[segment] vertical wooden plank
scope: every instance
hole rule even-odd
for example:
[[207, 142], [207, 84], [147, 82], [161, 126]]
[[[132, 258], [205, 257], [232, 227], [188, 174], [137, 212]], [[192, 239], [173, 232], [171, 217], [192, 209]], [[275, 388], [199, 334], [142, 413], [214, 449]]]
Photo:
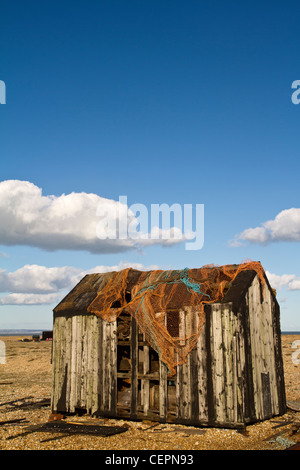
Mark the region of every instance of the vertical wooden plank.
[[110, 412], [111, 416], [117, 416], [117, 322], [113, 320], [110, 324], [110, 362], [111, 360], [110, 375], [111, 373], [110, 382], [111, 386], [110, 391]]
[[232, 339], [233, 343], [233, 395], [232, 399], [233, 403], [232, 418], [233, 422], [237, 422], [238, 418], [237, 410], [238, 408], [238, 388], [237, 367], [237, 345], [236, 336], [234, 335]]
[[262, 373], [266, 372], [265, 371], [264, 354], [264, 337], [265, 329], [264, 318], [262, 310], [260, 288], [259, 279], [257, 275], [253, 281], [252, 285], [253, 293], [253, 298], [254, 302], [253, 307], [255, 317], [256, 329], [255, 345], [257, 350], [256, 354], [257, 374], [257, 384], [259, 397], [260, 419], [264, 419], [264, 411], [263, 390]]
[[236, 356], [237, 368], [236, 372], [237, 378], [237, 414], [236, 412], [237, 419], [236, 423], [245, 423], [245, 415], [246, 411], [245, 400], [245, 348], [244, 337], [242, 333], [242, 328], [237, 318], [233, 316], [234, 319], [233, 324], [234, 326], [233, 331], [233, 335], [235, 339], [236, 343], [235, 350], [236, 348]]
[[67, 385], [68, 367], [66, 363], [66, 358], [65, 354], [66, 346], [66, 327], [65, 329], [66, 321], [66, 317], [61, 317], [60, 321], [59, 344], [59, 368], [58, 372], [59, 378], [58, 383], [59, 387], [58, 392], [58, 401], [57, 403], [58, 411], [62, 411], [66, 409], [66, 391]]
[[276, 347], [273, 326], [272, 303], [272, 298], [269, 290], [265, 285], [264, 294], [262, 308], [264, 315], [266, 319], [266, 338], [265, 340], [266, 344], [265, 353], [267, 366], [267, 370], [269, 374], [270, 388], [270, 394], [272, 413], [275, 415], [279, 413], [279, 399], [277, 383], [276, 364], [275, 355], [276, 357]]
[[94, 352], [93, 335], [93, 331], [94, 325], [92, 321], [95, 315], [88, 315], [86, 319], [86, 376], [87, 374], [86, 381], [86, 405], [87, 413], [90, 414], [92, 407], [93, 383], [93, 356]]
[[253, 360], [251, 340], [250, 310], [250, 302], [249, 291], [248, 289], [240, 306], [240, 310], [238, 316], [240, 324], [240, 336], [242, 337], [241, 346], [243, 349], [244, 371], [243, 370], [244, 388], [244, 393], [245, 419], [251, 422], [256, 419], [256, 409], [254, 397], [255, 396], [254, 389], [253, 364]]
[[58, 360], [57, 354], [58, 348], [58, 331], [59, 317], [55, 317], [57, 318], [54, 318], [53, 327], [53, 331], [52, 352], [52, 373], [53, 379], [52, 383], [51, 400], [51, 408], [53, 412], [56, 411], [57, 407], [57, 382]]
[[256, 417], [258, 419], [263, 419], [263, 405], [262, 386], [261, 373], [264, 372], [262, 358], [263, 354], [262, 345], [262, 327], [260, 319], [261, 313], [260, 294], [258, 278], [256, 275], [249, 289], [249, 310], [250, 324], [251, 344], [252, 358], [253, 376], [254, 398]]
[[182, 380], [182, 366], [178, 364], [176, 374], [176, 383], [175, 381], [176, 389], [176, 401], [177, 405], [176, 412], [176, 418], [179, 423], [182, 418], [182, 392], [181, 388]]
[[103, 326], [104, 322], [105, 321], [100, 318], [98, 319], [99, 323], [98, 324], [99, 328], [98, 349], [99, 353], [98, 358], [98, 409], [97, 414], [102, 416], [103, 412], [103, 386], [104, 382], [103, 371], [103, 362], [104, 364], [103, 356]]
[[105, 393], [106, 413], [110, 415], [111, 399], [111, 392], [110, 394], [112, 383], [112, 376], [111, 369], [112, 365], [111, 358], [111, 343], [110, 345], [111, 335], [110, 322], [105, 322], [106, 337], [105, 342], [106, 347], [105, 354], [105, 375], [106, 379], [105, 388]]
[[62, 409], [61, 397], [61, 393], [63, 382], [64, 372], [63, 355], [65, 339], [64, 336], [64, 332], [65, 318], [60, 316], [60, 320], [58, 336], [59, 340], [58, 345], [57, 357], [58, 361], [57, 380], [57, 407], [58, 409]]
[[71, 377], [70, 373], [71, 369], [71, 329], [72, 327], [71, 318], [66, 316], [65, 329], [65, 330], [66, 352], [65, 350], [66, 357], [66, 361], [68, 373], [67, 378], [66, 399], [66, 409], [67, 411], [70, 407], [70, 403], [71, 381]]
[[272, 317], [273, 330], [274, 344], [275, 368], [276, 378], [276, 385], [278, 396], [278, 410], [279, 414], [284, 414], [286, 411], [286, 397], [285, 388], [284, 373], [281, 342], [280, 317], [280, 310], [279, 305], [275, 298], [274, 299], [272, 295], [272, 301], [271, 305]]
[[249, 289], [247, 294], [248, 298], [249, 318], [250, 334], [251, 356], [252, 371], [253, 387], [253, 395], [255, 414], [255, 419], [260, 419], [261, 417], [260, 403], [258, 394], [259, 394], [258, 386], [257, 365], [257, 356], [256, 335], [257, 337], [256, 329], [255, 314], [253, 306], [254, 304], [254, 298], [252, 284]]
[[207, 415], [209, 424], [215, 424], [215, 406], [214, 393], [213, 366], [213, 351], [212, 340], [211, 338], [213, 334], [212, 308], [211, 304], [208, 309], [206, 314], [205, 331], [206, 360], [207, 380]]
[[233, 412], [234, 408], [233, 391], [233, 353], [232, 349], [233, 345], [233, 319], [231, 313], [232, 304], [221, 304], [221, 323], [223, 343], [223, 374], [224, 380], [223, 384], [224, 388], [224, 421], [230, 422], [234, 422]]
[[225, 409], [224, 378], [223, 373], [223, 354], [222, 333], [221, 312], [221, 308], [220, 304], [212, 305], [212, 315], [211, 322], [212, 320], [211, 331], [211, 340], [212, 362], [212, 369], [214, 384], [214, 395], [215, 403], [216, 421], [222, 423], [225, 419], [224, 411]]
[[194, 348], [191, 352], [190, 365], [190, 373], [191, 405], [191, 418], [192, 422], [202, 422], [206, 420], [203, 415], [203, 411], [205, 407], [205, 399], [206, 381], [204, 363], [205, 363], [203, 359], [204, 351], [203, 335], [205, 331], [203, 324], [199, 334], [200, 320], [199, 315], [201, 311], [193, 308], [192, 315], [192, 335], [198, 335], [197, 342]]
[[69, 411], [74, 413], [76, 405], [76, 399], [77, 389], [76, 385], [77, 367], [77, 325], [76, 316], [72, 316], [71, 321], [71, 359], [70, 382], [70, 400]]
[[[149, 380], [142, 380], [141, 383], [142, 403], [144, 416], [147, 416], [149, 409], [149, 401], [150, 385]], [[144, 375], [148, 374], [150, 369], [149, 354], [149, 346], [144, 344], [143, 349], [143, 373]], [[144, 342], [146, 341], [145, 336], [144, 334], [143, 337]]]
[[92, 394], [91, 413], [96, 414], [99, 408], [98, 399], [98, 395], [99, 389], [98, 391], [99, 377], [99, 337], [100, 321], [102, 320], [95, 315], [91, 316], [92, 321], [93, 343], [92, 366]]
[[159, 361], [159, 408], [160, 420], [165, 423], [167, 416], [167, 392], [168, 394], [167, 385], [167, 371], [168, 369], [166, 364], [161, 361]]
[[106, 416], [109, 412], [110, 406], [110, 396], [109, 392], [111, 387], [111, 375], [110, 352], [110, 327], [109, 322], [104, 321], [102, 326], [103, 330], [103, 336], [102, 340], [103, 348], [103, 359], [102, 363], [103, 371], [103, 387], [102, 391], [103, 399], [103, 411]]
[[137, 416], [138, 391], [138, 330], [136, 320], [132, 316], [131, 327], [131, 418], [136, 420]]
[[74, 318], [76, 318], [77, 326], [77, 341], [76, 362], [77, 362], [76, 367], [76, 387], [77, 391], [76, 396], [76, 402], [75, 406], [80, 408], [81, 404], [81, 386], [82, 374], [81, 376], [82, 368], [82, 341], [83, 343], [82, 334], [82, 325], [83, 319], [82, 315], [78, 315]]
[[81, 343], [81, 366], [80, 381], [80, 385], [79, 404], [82, 409], [86, 408], [87, 404], [87, 379], [88, 377], [87, 358], [87, 315], [81, 315], [81, 339], [80, 337]]
[[244, 345], [242, 335], [242, 325], [233, 311], [232, 303], [222, 304], [222, 321], [224, 360], [224, 376], [225, 406], [224, 421], [234, 424], [244, 422], [244, 411], [245, 407], [244, 400], [244, 378], [245, 356]]
[[207, 391], [207, 360], [206, 337], [206, 329], [204, 324], [200, 333], [197, 343], [197, 353], [198, 375], [198, 394], [199, 412], [199, 420], [205, 423], [208, 421], [208, 414]]
[[198, 375], [198, 352], [196, 347], [190, 352], [190, 386], [190, 419], [194, 422], [199, 421], [199, 398]]
[[[188, 355], [185, 362], [177, 367], [177, 377], [176, 392], [178, 407], [178, 419], [184, 421], [189, 420], [191, 416], [190, 409], [190, 355]], [[187, 337], [187, 330], [189, 327], [188, 323], [186, 320], [187, 317], [185, 309], [180, 309], [179, 314], [179, 337], [182, 338], [180, 343], [183, 347], [185, 343], [184, 339]]]
[[271, 418], [272, 416], [272, 404], [271, 395], [270, 378], [269, 373], [261, 373], [262, 382], [263, 388], [263, 406], [264, 418]]
[[53, 365], [54, 385], [52, 395], [52, 406], [54, 411], [57, 411], [59, 400], [60, 400], [64, 374], [63, 364], [63, 360], [64, 330], [64, 324], [65, 320], [64, 317], [56, 317], [54, 324], [53, 347]]
[[184, 346], [185, 344], [186, 331], [185, 326], [186, 328], [185, 321], [185, 311], [182, 309], [180, 309], [179, 312], [179, 336], [180, 340], [179, 342], [180, 346]]

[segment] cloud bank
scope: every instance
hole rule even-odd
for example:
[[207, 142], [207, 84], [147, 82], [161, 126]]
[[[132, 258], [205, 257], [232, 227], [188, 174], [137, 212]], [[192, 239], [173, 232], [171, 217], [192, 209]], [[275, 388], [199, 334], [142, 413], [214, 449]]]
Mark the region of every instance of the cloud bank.
[[259, 244], [269, 244], [273, 242], [300, 242], [300, 208], [291, 208], [280, 212], [273, 220], [266, 221], [259, 226], [254, 228], [248, 228], [241, 233], [236, 235], [234, 239], [230, 241], [230, 246], [240, 246], [244, 241]]
[[58, 298], [58, 294], [22, 294], [16, 293], [14, 294], [10, 294], [1, 298], [0, 299], [0, 305], [32, 305], [51, 304], [56, 302]]
[[117, 271], [131, 267], [140, 271], [158, 269], [158, 266], [154, 265], [146, 267], [139, 263], [120, 262], [119, 265], [109, 266], [97, 266], [91, 269], [85, 271], [79, 268], [69, 266], [59, 267], [48, 267], [37, 265], [27, 265], [13, 272], [8, 273], [4, 270], [0, 270], [0, 292], [8, 294], [0, 298], [0, 305], [20, 305], [51, 304], [56, 303], [83, 278], [86, 274], [99, 273], [103, 273], [113, 271]]
[[[0, 299], [0, 305], [30, 305], [53, 304], [57, 303], [87, 274], [117, 271], [131, 267], [142, 271], [158, 269], [160, 268], [156, 265], [145, 266], [140, 263], [121, 262], [117, 265], [109, 266], [101, 265], [85, 270], [71, 266], [55, 267], [48, 267], [37, 265], [27, 265], [13, 272], [7, 272], [4, 270], [0, 270], [0, 293], [4, 294]], [[289, 290], [300, 290], [300, 278], [293, 274], [287, 274], [279, 275], [266, 271], [266, 274], [272, 287], [279, 290], [285, 287]]]
[[[0, 305], [30, 305], [53, 304], [57, 303], [87, 274], [117, 271], [131, 267], [142, 271], [158, 269], [160, 268], [156, 265], [145, 266], [140, 263], [121, 262], [117, 265], [109, 266], [100, 265], [87, 270], [83, 270], [72, 266], [56, 267], [48, 267], [37, 265], [27, 265], [13, 272], [7, 272], [0, 269], [0, 291], [4, 294], [0, 299]], [[293, 274], [287, 274], [279, 275], [266, 271], [266, 274], [272, 287], [278, 290], [285, 288], [289, 290], [300, 290], [300, 278]]]
[[[144, 234], [140, 238], [134, 239], [130, 238], [124, 239], [117, 238], [113, 239], [109, 238], [111, 234], [110, 230], [115, 227], [119, 227], [119, 220], [127, 217], [127, 224], [133, 227], [138, 227], [139, 221], [135, 215], [126, 205], [114, 200], [104, 198], [92, 193], [75, 193], [44, 196], [41, 189], [29, 181], [7, 180], [0, 183], [0, 244], [8, 246], [20, 245], [32, 246], [51, 251], [58, 250], [84, 250], [94, 253], [114, 253], [121, 252], [155, 244], [166, 246], [183, 242], [186, 238], [177, 227], [170, 228], [174, 234], [174, 238], [164, 239], [162, 230], [157, 229], [161, 237], [151, 238], [151, 234]], [[105, 224], [100, 223], [102, 217], [98, 214], [106, 214]]]

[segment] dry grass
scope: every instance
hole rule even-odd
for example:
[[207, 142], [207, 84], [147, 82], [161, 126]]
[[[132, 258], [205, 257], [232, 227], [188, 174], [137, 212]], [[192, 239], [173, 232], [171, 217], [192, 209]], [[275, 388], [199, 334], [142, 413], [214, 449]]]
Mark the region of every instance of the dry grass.
[[[124, 433], [108, 437], [78, 435], [68, 436], [61, 434], [34, 432], [24, 436], [15, 437], [25, 431], [27, 426], [41, 424], [48, 421], [50, 414], [50, 406], [27, 407], [6, 405], [1, 405], [0, 410], [0, 422], [10, 420], [23, 419], [19, 422], [0, 425], [0, 449], [29, 450], [45, 450], [56, 449], [79, 450], [83, 449], [108, 450], [216, 450], [231, 449], [254, 450], [281, 449], [285, 448], [285, 439], [295, 442], [300, 442], [300, 433], [292, 434], [292, 424], [287, 425], [278, 429], [274, 429], [275, 423], [270, 420], [247, 426], [246, 432], [242, 433], [235, 430], [207, 428], [202, 428], [200, 432], [193, 433], [186, 431], [197, 428], [185, 428], [181, 425], [161, 424], [155, 427], [148, 429], [153, 423], [147, 422], [136, 422], [110, 419], [104, 421], [98, 418], [69, 416], [66, 421], [98, 424], [117, 425], [129, 424], [129, 429]], [[37, 402], [45, 398], [50, 398], [51, 392], [51, 342], [20, 342], [17, 337], [0, 337], [6, 343], [6, 364], [0, 364], [0, 405], [6, 402], [33, 396], [28, 400]], [[300, 366], [292, 362], [292, 354], [295, 350], [291, 346], [294, 340], [299, 340], [300, 336], [282, 335], [282, 341], [287, 401], [300, 401]], [[285, 415], [276, 419], [300, 421], [300, 412], [289, 411]], [[279, 440], [275, 438], [265, 439], [280, 431], [283, 439]]]

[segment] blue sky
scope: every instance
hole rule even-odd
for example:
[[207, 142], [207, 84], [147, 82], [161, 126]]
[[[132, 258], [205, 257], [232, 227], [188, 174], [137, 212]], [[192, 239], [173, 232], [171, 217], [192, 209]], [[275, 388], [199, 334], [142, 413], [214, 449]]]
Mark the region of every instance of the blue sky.
[[[0, 328], [51, 328], [53, 308], [81, 275], [96, 268], [133, 266], [169, 268], [199, 267], [209, 263], [219, 264], [238, 263], [246, 259], [261, 261], [277, 294], [281, 308], [281, 325], [283, 330], [300, 330], [300, 271], [299, 146], [300, 106], [292, 103], [292, 82], [299, 79], [300, 6], [298, 2], [268, 1], [148, 1], [121, 0], [33, 1], [2, 0], [1, 4], [0, 35], [0, 79], [6, 83], [6, 105], [0, 105], [0, 141], [1, 163], [0, 186]], [[186, 251], [185, 244], [144, 246], [142, 250], [130, 249], [116, 241], [115, 245], [101, 244], [101, 250], [92, 249], [87, 230], [94, 216], [93, 206], [103, 198], [117, 202], [120, 195], [127, 195], [129, 206], [138, 202], [150, 208], [151, 204], [205, 204], [204, 245], [201, 250]], [[58, 235], [66, 229], [64, 238]]]

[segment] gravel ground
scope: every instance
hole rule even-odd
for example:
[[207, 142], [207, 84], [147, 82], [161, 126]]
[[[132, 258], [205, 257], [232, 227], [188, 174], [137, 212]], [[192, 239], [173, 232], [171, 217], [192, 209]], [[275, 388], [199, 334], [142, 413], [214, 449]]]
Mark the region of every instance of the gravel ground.
[[[270, 420], [247, 426], [245, 432], [227, 429], [185, 427], [181, 425], [165, 424], [158, 424], [148, 421], [137, 422], [121, 420], [93, 418], [89, 416], [69, 416], [62, 422], [115, 426], [128, 426], [127, 432], [107, 437], [88, 435], [64, 435], [63, 433], [33, 432], [20, 436], [29, 426], [40, 425], [49, 421], [50, 415], [50, 407], [48, 403], [37, 403], [51, 397], [51, 341], [33, 342], [22, 342], [16, 337], [0, 337], [6, 347], [6, 364], [0, 364], [0, 449], [5, 450], [169, 450], [177, 451], [186, 450], [282, 450], [300, 441], [300, 431], [295, 433], [295, 423], [300, 421], [300, 413], [289, 409], [285, 415]], [[282, 335], [282, 341], [287, 401], [300, 402], [300, 366], [291, 356], [297, 350], [292, 348], [293, 342], [300, 339], [298, 335]], [[275, 428], [278, 423], [273, 421], [290, 421], [284, 426]], [[1, 424], [3, 421], [20, 420], [22, 421]], [[36, 403], [36, 406], [26, 406], [29, 402]], [[3, 403], [20, 400], [10, 404]], [[281, 435], [273, 436], [276, 432]]]

